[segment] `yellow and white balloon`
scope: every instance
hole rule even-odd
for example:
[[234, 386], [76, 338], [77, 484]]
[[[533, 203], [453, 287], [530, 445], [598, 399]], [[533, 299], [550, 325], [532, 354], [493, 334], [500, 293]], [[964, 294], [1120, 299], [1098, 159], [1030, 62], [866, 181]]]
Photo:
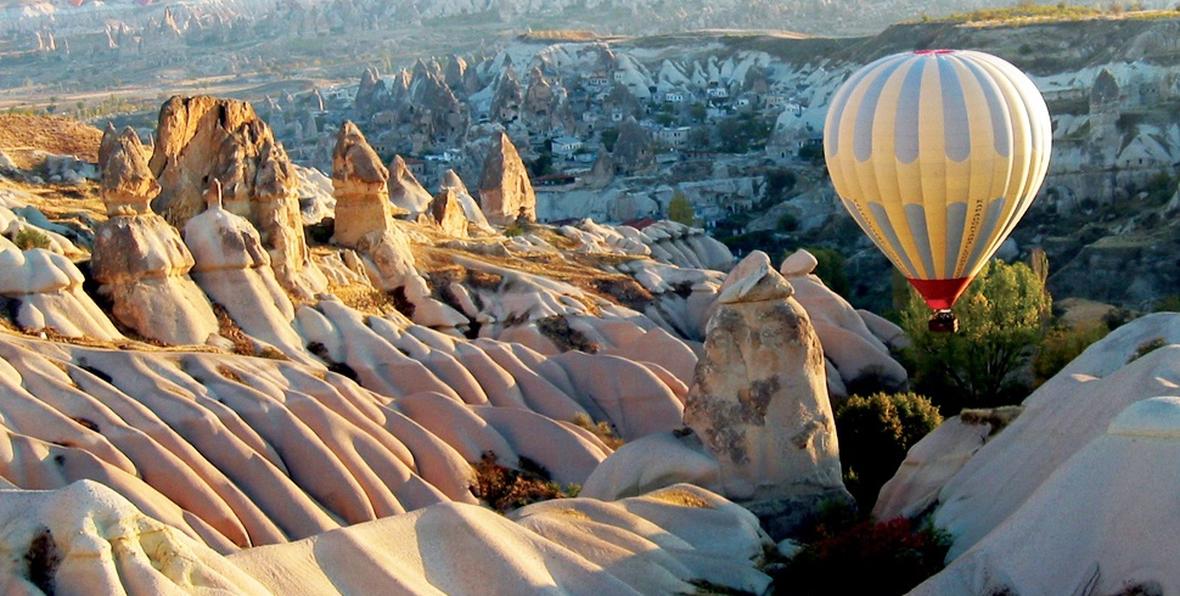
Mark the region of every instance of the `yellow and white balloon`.
[[1031, 80], [1013, 65], [997, 57], [977, 51], [927, 50], [885, 56], [854, 73], [833, 97], [824, 129], [825, 158], [836, 192], [857, 223], [936, 310], [949, 308], [1013, 229], [1038, 192], [1048, 168], [1051, 144], [1051, 121], [1045, 101]]

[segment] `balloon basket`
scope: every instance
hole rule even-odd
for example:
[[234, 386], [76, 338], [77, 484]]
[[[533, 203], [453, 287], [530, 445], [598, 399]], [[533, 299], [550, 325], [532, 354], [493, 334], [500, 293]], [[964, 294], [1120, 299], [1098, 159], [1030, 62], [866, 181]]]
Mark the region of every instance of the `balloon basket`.
[[929, 320], [928, 327], [931, 332], [938, 333], [957, 333], [959, 329], [957, 318], [950, 309], [936, 310]]

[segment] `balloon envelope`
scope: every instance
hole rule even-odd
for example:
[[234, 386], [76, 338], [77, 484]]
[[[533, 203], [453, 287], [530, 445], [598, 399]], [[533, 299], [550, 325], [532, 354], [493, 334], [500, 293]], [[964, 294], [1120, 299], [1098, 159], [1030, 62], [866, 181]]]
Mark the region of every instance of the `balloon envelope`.
[[855, 72], [834, 95], [825, 124], [824, 137], [825, 158], [836, 192], [856, 222], [935, 310], [950, 308], [973, 278], [1011, 232], [1039, 190], [1048, 168], [1051, 138], [1051, 120], [1043, 98], [1030, 79], [1007, 61], [978, 51], [928, 50], [889, 55]]

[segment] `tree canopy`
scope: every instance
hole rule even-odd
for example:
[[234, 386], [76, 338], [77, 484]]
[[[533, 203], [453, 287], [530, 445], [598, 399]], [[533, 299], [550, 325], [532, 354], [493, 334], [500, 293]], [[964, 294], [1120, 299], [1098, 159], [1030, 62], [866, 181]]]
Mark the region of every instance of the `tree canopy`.
[[1012, 403], [1023, 397], [1028, 384], [1019, 378], [1018, 372], [1028, 361], [1034, 348], [1042, 338], [1051, 309], [1051, 299], [1041, 278], [1025, 263], [1008, 264], [994, 259], [979, 274], [953, 308], [960, 322], [960, 333], [952, 334], [930, 332], [927, 325], [930, 311], [918, 294], [911, 289], [900, 311], [901, 324], [914, 342], [907, 354], [918, 390], [932, 397], [945, 414], [953, 414], [964, 407], [987, 407]]

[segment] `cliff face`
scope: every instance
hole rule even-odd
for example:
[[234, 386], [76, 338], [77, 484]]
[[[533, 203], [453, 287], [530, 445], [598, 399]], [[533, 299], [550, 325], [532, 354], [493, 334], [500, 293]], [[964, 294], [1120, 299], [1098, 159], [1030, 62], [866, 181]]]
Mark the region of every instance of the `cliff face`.
[[152, 206], [174, 226], [181, 227], [205, 208], [204, 196], [214, 179], [221, 184], [225, 209], [248, 219], [259, 230], [279, 280], [294, 294], [305, 297], [323, 289], [326, 282], [311, 261], [303, 231], [291, 162], [269, 127], [247, 102], [202, 96], [188, 98], [174, 97], [161, 107], [150, 167], [162, 189]]

